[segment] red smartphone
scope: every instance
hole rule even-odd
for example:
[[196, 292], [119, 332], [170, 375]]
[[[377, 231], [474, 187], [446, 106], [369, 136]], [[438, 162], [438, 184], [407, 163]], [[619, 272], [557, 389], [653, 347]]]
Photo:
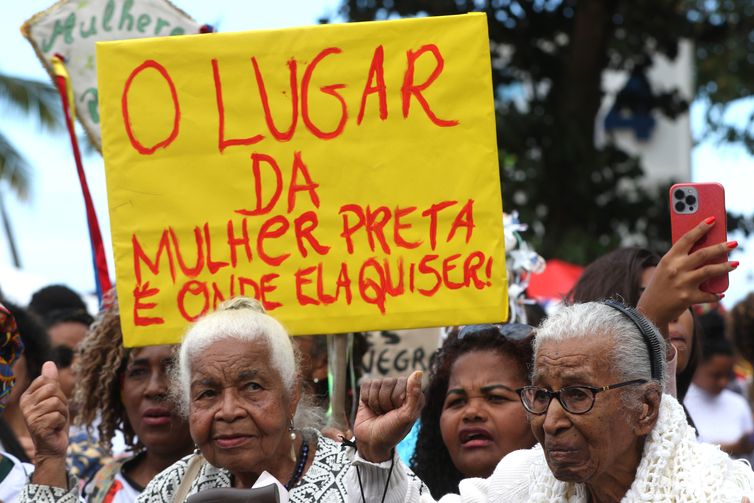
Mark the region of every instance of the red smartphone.
[[[714, 244], [727, 242], [726, 214], [724, 188], [720, 183], [680, 183], [672, 186], [669, 190], [672, 237], [673, 244], [687, 232], [704, 220], [713, 215], [716, 219], [715, 224], [710, 231], [697, 242], [690, 252]], [[721, 293], [728, 289], [729, 284], [728, 273], [705, 281], [700, 286], [700, 290], [711, 293]], [[721, 263], [727, 261], [727, 257], [722, 257], [714, 262]]]

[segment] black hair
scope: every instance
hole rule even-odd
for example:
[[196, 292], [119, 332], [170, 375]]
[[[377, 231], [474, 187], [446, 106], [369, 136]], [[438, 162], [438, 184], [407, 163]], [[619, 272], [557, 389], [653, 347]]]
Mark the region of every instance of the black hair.
[[3, 451], [13, 455], [21, 461], [27, 463], [31, 463], [32, 461], [26, 453], [26, 451], [20, 443], [15, 433], [7, 422], [3, 417], [0, 417], [0, 442], [2, 443]]
[[30, 382], [37, 378], [41, 373], [41, 369], [44, 362], [50, 360], [52, 356], [51, 351], [51, 344], [46, 331], [39, 317], [32, 312], [10, 303], [6, 303], [5, 305], [15, 318], [19, 333], [24, 346], [23, 356], [25, 357], [26, 367], [28, 378]]
[[[87, 307], [80, 295], [65, 285], [49, 285], [39, 290], [33, 294], [30, 302], [28, 308], [43, 319], [47, 327], [59, 322], [68, 321], [79, 321], [87, 326], [92, 323], [93, 318], [87, 311]], [[67, 315], [71, 319], [64, 319]]]
[[528, 300], [524, 305], [524, 309], [526, 317], [526, 323], [532, 326], [539, 326], [547, 317], [547, 313], [543, 306], [536, 302], [531, 303], [530, 304]]
[[579, 303], [614, 298], [618, 298], [625, 304], [632, 307], [636, 306], [641, 295], [641, 276], [645, 269], [657, 266], [660, 260], [660, 256], [646, 249], [635, 247], [620, 248], [600, 257], [587, 266], [579, 279], [567, 295], [567, 299], [574, 303]]
[[66, 322], [75, 323], [80, 323], [88, 328], [93, 323], [94, 319], [86, 310], [66, 308], [64, 309], [57, 309], [50, 311], [43, 316], [43, 320], [47, 329], [57, 324]]
[[[682, 372], [676, 374], [676, 396], [679, 402], [683, 402], [691, 383], [695, 372], [701, 359], [702, 348], [702, 334], [703, 330], [698, 317], [691, 308], [690, 312], [693, 318], [693, 326], [690, 351], [686, 367]], [[693, 420], [689, 424], [693, 426]]]
[[433, 355], [430, 361], [429, 384], [425, 394], [426, 402], [421, 414], [421, 421], [415, 451], [411, 458], [410, 467], [428, 487], [433, 495], [437, 498], [447, 493], [457, 492], [459, 482], [465, 477], [454, 465], [443, 441], [439, 425], [453, 364], [461, 355], [474, 351], [492, 351], [512, 357], [518, 364], [521, 375], [526, 379], [529, 374], [533, 353], [531, 337], [521, 341], [511, 341], [502, 336], [494, 325], [488, 329], [477, 331], [472, 335], [459, 339], [456, 333], [451, 333], [441, 347]]

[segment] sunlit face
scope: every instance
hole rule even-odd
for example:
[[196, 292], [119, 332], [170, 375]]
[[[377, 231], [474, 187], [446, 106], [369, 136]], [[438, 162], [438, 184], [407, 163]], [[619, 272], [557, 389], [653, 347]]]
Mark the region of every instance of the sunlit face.
[[168, 372], [173, 360], [173, 346], [161, 345], [133, 349], [129, 354], [121, 385], [121, 398], [129, 423], [137, 436], [147, 449], [160, 453], [177, 453], [177, 455], [190, 451], [193, 445], [186, 422], [179, 413], [175, 404], [168, 400], [169, 379]]
[[[611, 477], [617, 466], [625, 464], [638, 466], [643, 444], [633, 425], [638, 421], [638, 412], [626, 408], [620, 399], [625, 390], [621, 388], [596, 394], [593, 408], [589, 412], [579, 415], [569, 413], [564, 410], [556, 398], [552, 400], [546, 413], [542, 415], [530, 415], [532, 431], [543, 448], [548, 465], [557, 479], [564, 481], [583, 483], [597, 483]], [[533, 384], [554, 391], [573, 385], [600, 387], [621, 381], [605, 355], [609, 355], [611, 337], [599, 336], [569, 339], [560, 342], [546, 341], [541, 344], [535, 358], [535, 370]]]
[[448, 388], [440, 420], [440, 427], [443, 441], [456, 468], [466, 477], [488, 477], [502, 458], [516, 449], [530, 448], [535, 442], [522, 405], [514, 389], [527, 385], [527, 377], [515, 360], [510, 355], [489, 351], [473, 351], [460, 356], [452, 366]]
[[716, 396], [720, 394], [729, 384], [733, 377], [734, 357], [721, 354], [715, 354], [707, 360], [700, 363], [695, 372], [693, 379], [694, 384], [710, 394]]
[[[693, 316], [690, 311], [686, 310], [678, 319], [672, 321], [669, 325], [669, 340], [676, 349], [677, 353], [677, 358], [676, 373], [679, 374], [685, 369], [688, 364], [691, 352], [693, 342], [694, 326], [694, 321]], [[649, 267], [643, 270], [641, 281], [641, 286], [642, 290], [646, 289], [657, 267]]]
[[296, 407], [298, 396], [290, 396], [279, 373], [270, 363], [270, 351], [265, 341], [240, 341], [233, 339], [220, 339], [191, 359], [190, 407], [190, 424], [192, 437], [206, 459], [215, 466], [227, 469], [240, 480], [253, 480], [263, 469], [275, 475], [288, 472], [282, 466], [290, 463], [291, 440], [287, 429]]

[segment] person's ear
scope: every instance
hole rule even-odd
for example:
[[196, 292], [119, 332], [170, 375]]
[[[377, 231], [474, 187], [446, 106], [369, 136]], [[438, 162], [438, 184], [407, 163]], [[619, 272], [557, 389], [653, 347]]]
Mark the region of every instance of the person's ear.
[[641, 411], [634, 429], [636, 436], [644, 436], [650, 433], [658, 420], [662, 394], [658, 384], [652, 383], [645, 388], [641, 400], [642, 404]]

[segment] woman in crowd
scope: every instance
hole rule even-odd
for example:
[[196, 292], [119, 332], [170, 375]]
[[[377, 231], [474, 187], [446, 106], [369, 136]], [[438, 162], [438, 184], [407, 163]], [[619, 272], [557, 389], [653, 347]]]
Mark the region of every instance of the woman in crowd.
[[733, 343], [738, 355], [741, 359], [737, 361], [737, 366], [741, 366], [740, 372], [748, 376], [746, 381], [741, 383], [744, 390], [744, 394], [748, 399], [750, 407], [754, 398], [754, 393], [752, 389], [751, 369], [754, 364], [754, 330], [754, 293], [749, 293], [744, 299], [740, 301], [729, 311], [725, 321], [726, 334]]
[[[99, 439], [100, 451], [80, 450], [80, 444], [73, 442], [67, 450], [71, 467], [69, 474], [86, 479], [97, 473], [83, 491], [88, 502], [128, 503], [134, 501], [154, 476], [194, 449], [187, 424], [174, 402], [169, 399], [170, 380], [168, 371], [174, 360], [175, 346], [166, 345], [127, 349], [122, 346], [122, 335], [117, 300], [113, 300], [102, 311], [81, 345], [76, 373], [78, 380], [74, 393], [77, 424], [86, 428], [88, 435]], [[40, 421], [45, 421], [45, 414], [39, 415], [37, 406], [47, 398], [60, 406], [64, 401], [57, 377], [52, 387], [52, 378], [37, 380], [24, 398], [24, 414], [36, 443], [44, 446], [41, 455], [47, 465], [66, 453], [61, 448], [69, 443], [66, 427], [57, 432], [56, 450], [51, 453], [48, 439], [41, 434]], [[128, 456], [101, 465], [103, 453], [110, 453], [111, 441], [121, 431], [130, 452]], [[51, 491], [25, 493], [26, 501], [56, 501], [61, 495]], [[78, 484], [70, 483], [72, 491], [77, 492]], [[78, 495], [70, 494], [72, 501], [77, 501]], [[66, 417], [60, 409], [59, 419]]]
[[[345, 501], [344, 477], [349, 466], [349, 459], [339, 443], [321, 436], [315, 429], [302, 428], [307, 411], [299, 407], [301, 392], [294, 349], [289, 336], [278, 321], [264, 313], [258, 302], [243, 297], [225, 303], [215, 312], [198, 321], [187, 333], [181, 346], [177, 367], [180, 401], [188, 418], [191, 435], [199, 451], [176, 462], [151, 481], [137, 501], [154, 503], [181, 502], [193, 494], [214, 488], [250, 488], [265, 470], [286, 486], [291, 502]], [[40, 451], [59, 457], [65, 444], [65, 422], [63, 398], [50, 379], [42, 377], [35, 385], [27, 397], [45, 405], [28, 411], [30, 424], [39, 424], [33, 430]], [[36, 472], [21, 501], [75, 501], [75, 490], [69, 490], [64, 473], [58, 468]]]
[[745, 398], [727, 388], [733, 377], [733, 369], [735, 361], [733, 346], [725, 337], [725, 329], [722, 316], [712, 310], [701, 318], [704, 329], [702, 340], [702, 360], [697, 369], [685, 400], [685, 405], [695, 419], [700, 441], [719, 444], [721, 449], [732, 455], [741, 456], [749, 454], [754, 448], [751, 436], [754, 431], [754, 423], [751, 410]]
[[745, 298], [737, 303], [729, 313], [727, 321], [727, 329], [736, 347], [744, 358], [751, 363], [754, 362], [754, 337], [751, 336], [754, 334], [754, 292], [748, 294]]
[[[14, 364], [23, 354], [23, 346], [16, 322], [11, 311], [0, 303], [0, 414], [2, 414], [6, 403], [9, 399], [14, 386], [15, 378], [13, 372]], [[29, 476], [33, 469], [31, 465], [22, 462], [16, 457], [0, 448], [0, 501], [9, 502], [16, 501]]]
[[[737, 502], [754, 494], [754, 474], [746, 463], [731, 460], [715, 446], [698, 443], [677, 400], [662, 393], [666, 376], [666, 347], [662, 336], [638, 311], [613, 301], [566, 306], [539, 327], [535, 341], [532, 385], [518, 390], [540, 445], [512, 453], [502, 460], [490, 478], [467, 479], [459, 485], [461, 496], [446, 496], [443, 501], [555, 502], [566, 501], [573, 503], [632, 501]], [[391, 452], [394, 445], [417, 415], [422, 395], [414, 375], [404, 384], [406, 392], [394, 393], [395, 382], [373, 383], [363, 390], [355, 429], [359, 450], [348, 480], [352, 501], [375, 501], [386, 490], [386, 501], [432, 501], [422, 484], [408, 478]], [[638, 305], [663, 329], [692, 303], [715, 301], [718, 296], [700, 291], [698, 285], [704, 280], [735, 269], [735, 264], [705, 265], [709, 259], [729, 252], [724, 243], [689, 253], [693, 245], [712, 225], [703, 223], [683, 237], [661, 261], [653, 279]]]
[[[586, 267], [582, 275], [567, 296], [570, 301], [579, 303], [614, 298], [620, 299], [629, 306], [636, 306], [642, 293], [650, 282], [660, 260], [658, 255], [646, 249], [635, 247], [627, 247], [618, 249], [599, 258]], [[700, 327], [694, 316], [693, 312], [690, 308], [669, 324], [669, 341], [675, 350], [677, 356], [669, 361], [669, 368], [675, 368], [675, 380], [669, 375], [670, 391], [675, 383], [675, 395], [682, 403], [693, 377], [699, 358], [699, 337]]]
[[[532, 449], [516, 451], [502, 460], [488, 479], [469, 479], [460, 483], [461, 501], [540, 502], [567, 501], [571, 503], [633, 501], [736, 502], [754, 494], [754, 474], [747, 464], [731, 460], [715, 446], [697, 442], [693, 430], [687, 426], [684, 411], [672, 396], [662, 394], [665, 376], [665, 343], [656, 329], [632, 309], [619, 304], [585, 303], [563, 308], [547, 320], [537, 332], [532, 385], [520, 389], [522, 402], [529, 412], [532, 430], [540, 444]], [[366, 501], [380, 494], [388, 480], [389, 469], [356, 460], [363, 486], [352, 480], [348, 490], [354, 491], [353, 502], [364, 491]], [[394, 469], [387, 501], [429, 501], [419, 483], [409, 481], [400, 469]], [[369, 433], [381, 429], [375, 424], [361, 428], [357, 417], [356, 434], [362, 451], [374, 461], [390, 459], [383, 449], [373, 450], [375, 437]], [[369, 389], [370, 395], [385, 395], [385, 389]], [[442, 501], [457, 501], [458, 497], [447, 496]]]
[[34, 293], [29, 304], [29, 309], [41, 318], [49, 337], [53, 352], [52, 360], [56, 363], [60, 379], [67, 397], [71, 399], [75, 381], [73, 369], [77, 356], [77, 350], [87, 333], [94, 319], [87, 311], [83, 299], [74, 291], [63, 285], [51, 285], [41, 289]]
[[15, 379], [15, 384], [8, 398], [3, 415], [0, 419], [0, 440], [3, 450], [15, 456], [23, 462], [32, 462], [34, 455], [34, 447], [28, 430], [24, 421], [20, 406], [21, 396], [31, 383], [35, 379], [40, 375], [43, 363], [53, 357], [49, 338], [40, 318], [32, 312], [6, 302], [6, 307], [14, 316], [25, 352], [14, 363], [13, 372]]
[[514, 450], [532, 447], [535, 443], [522, 406], [515, 390], [527, 384], [532, 352], [533, 328], [527, 325], [510, 324], [506, 325], [472, 325], [450, 334], [433, 358], [431, 365], [425, 406], [422, 411], [416, 449], [411, 461], [411, 468], [427, 485], [435, 496], [457, 491], [459, 482], [466, 477], [488, 477], [502, 458]]
[[[94, 320], [87, 310], [83, 299], [74, 291], [63, 285], [49, 285], [35, 292], [32, 296], [28, 308], [33, 313], [40, 318], [47, 332], [52, 348], [52, 361], [57, 365], [59, 378], [67, 397], [72, 398], [73, 391], [76, 380], [73, 370], [77, 357], [77, 352], [79, 345], [86, 335]], [[71, 411], [71, 415], [75, 415], [75, 411]]]

